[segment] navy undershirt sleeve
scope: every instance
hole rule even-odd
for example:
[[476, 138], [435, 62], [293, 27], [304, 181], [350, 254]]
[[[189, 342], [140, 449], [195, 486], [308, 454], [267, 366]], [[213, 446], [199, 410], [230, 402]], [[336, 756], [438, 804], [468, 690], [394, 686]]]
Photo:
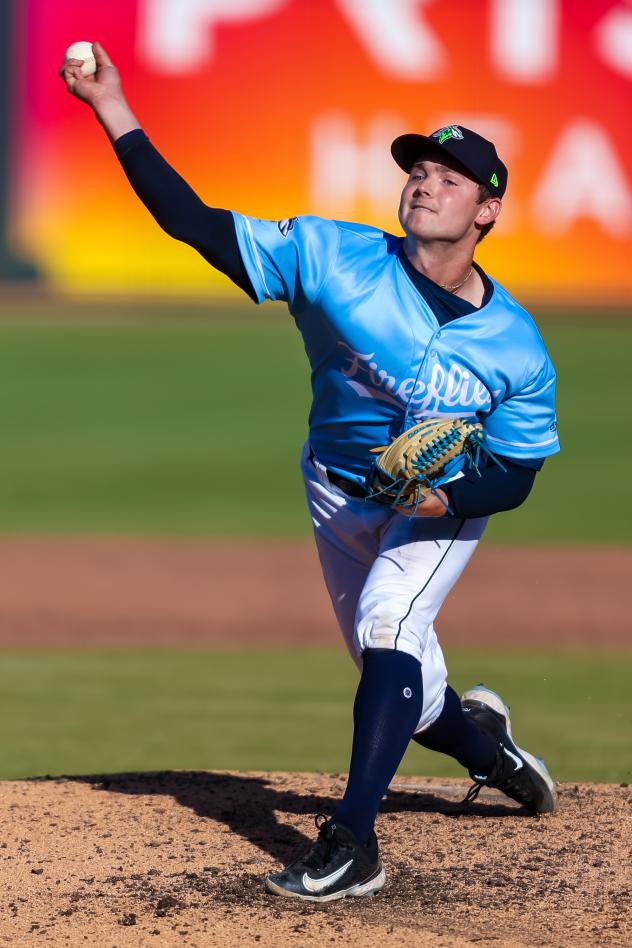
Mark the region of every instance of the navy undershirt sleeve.
[[[487, 516], [505, 510], [514, 509], [524, 502], [532, 489], [537, 469], [504, 457], [498, 457], [505, 470], [491, 461], [481, 472], [480, 476], [473, 470], [467, 472], [463, 477], [449, 483], [441, 488], [447, 495], [453, 514], [458, 517], [469, 518]], [[533, 463], [541, 467], [542, 459], [533, 459]]]
[[256, 295], [243, 263], [239, 249], [233, 215], [227, 210], [207, 206], [184, 180], [168, 163], [151, 143], [142, 129], [136, 129], [120, 137], [114, 144], [114, 149], [133, 189], [163, 230], [171, 236], [192, 246], [214, 267], [225, 274], [256, 302]]

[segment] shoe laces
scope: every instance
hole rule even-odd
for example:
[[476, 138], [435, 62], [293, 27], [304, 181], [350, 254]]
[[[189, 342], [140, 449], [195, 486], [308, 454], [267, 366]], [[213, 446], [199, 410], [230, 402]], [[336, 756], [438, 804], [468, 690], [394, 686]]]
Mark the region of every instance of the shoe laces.
[[486, 786], [500, 790], [518, 802], [530, 807], [533, 802], [533, 793], [527, 792], [524, 780], [524, 770], [515, 771], [504, 777], [500, 776], [503, 768], [503, 760], [501, 751], [499, 749], [496, 767], [484, 780], [475, 780], [460, 803], [463, 805], [475, 802], [482, 788]]
[[482, 788], [485, 784], [481, 782], [475, 781], [472, 785], [468, 790], [464, 798], [460, 802], [459, 800], [459, 805], [466, 805], [471, 803], [475, 801], [479, 794]]
[[323, 868], [329, 860], [335, 839], [335, 832], [336, 824], [322, 812], [315, 816], [314, 820], [319, 836], [302, 862], [310, 868], [319, 869]]
[[501, 751], [497, 748], [496, 755], [496, 762], [490, 773], [486, 777], [479, 779], [473, 778], [474, 781], [468, 790], [464, 798], [459, 803], [459, 805], [466, 805], [474, 802], [477, 798], [482, 788], [486, 786], [498, 786], [495, 782], [495, 776], [502, 765], [502, 760]]

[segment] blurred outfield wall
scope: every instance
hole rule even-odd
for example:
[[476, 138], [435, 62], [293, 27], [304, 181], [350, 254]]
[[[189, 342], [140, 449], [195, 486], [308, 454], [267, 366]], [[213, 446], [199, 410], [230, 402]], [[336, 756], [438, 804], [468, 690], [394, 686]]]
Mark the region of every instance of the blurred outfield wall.
[[209, 203], [264, 217], [280, 218], [308, 212], [369, 222], [397, 232], [396, 208], [403, 177], [388, 153], [393, 136], [459, 122], [493, 137], [511, 172], [502, 221], [480, 250], [479, 261], [521, 298], [546, 301], [629, 302], [632, 297], [632, 131], [630, 120], [632, 68], [632, 3], [627, 0], [107, 0], [21, 0], [15, 2], [8, 180], [7, 242], [15, 253], [33, 261], [53, 287], [72, 291], [232, 293], [230, 286], [191, 250], [177, 245], [162, 234], [132, 194], [104, 136], [89, 110], [68, 96], [56, 74], [65, 48], [77, 39], [100, 39], [121, 70], [129, 100], [155, 144]]

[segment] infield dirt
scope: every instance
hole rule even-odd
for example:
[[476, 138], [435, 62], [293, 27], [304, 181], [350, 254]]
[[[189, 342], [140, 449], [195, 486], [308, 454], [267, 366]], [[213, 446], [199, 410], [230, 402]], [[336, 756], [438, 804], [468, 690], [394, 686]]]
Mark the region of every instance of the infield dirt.
[[346, 900], [320, 907], [266, 894], [261, 876], [303, 851], [313, 837], [313, 813], [329, 809], [342, 792], [343, 777], [308, 774], [176, 773], [88, 776], [0, 783], [2, 917], [0, 939], [11, 945], [186, 946], [288, 945], [419, 946], [623, 946], [632, 943], [630, 843], [632, 836], [632, 789], [623, 786], [563, 785], [559, 813], [534, 819], [495, 791], [485, 791], [466, 812], [459, 803], [467, 783], [441, 780], [398, 781], [387, 795], [378, 825], [388, 885], [374, 899]]

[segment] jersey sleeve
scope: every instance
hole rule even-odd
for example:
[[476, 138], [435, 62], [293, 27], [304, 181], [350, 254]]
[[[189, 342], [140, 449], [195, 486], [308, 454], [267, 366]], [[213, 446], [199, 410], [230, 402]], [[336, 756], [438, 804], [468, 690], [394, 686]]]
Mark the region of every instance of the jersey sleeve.
[[492, 452], [518, 460], [529, 458], [543, 459], [560, 451], [555, 410], [555, 398], [556, 376], [551, 362], [547, 359], [539, 372], [519, 390], [508, 395], [484, 422], [485, 441]]
[[276, 221], [263, 220], [249, 217], [233, 212], [239, 248], [245, 268], [255, 291], [257, 302], [261, 303], [266, 299], [284, 301], [296, 308], [316, 300], [336, 259], [339, 241], [339, 231], [334, 221], [308, 216]]

